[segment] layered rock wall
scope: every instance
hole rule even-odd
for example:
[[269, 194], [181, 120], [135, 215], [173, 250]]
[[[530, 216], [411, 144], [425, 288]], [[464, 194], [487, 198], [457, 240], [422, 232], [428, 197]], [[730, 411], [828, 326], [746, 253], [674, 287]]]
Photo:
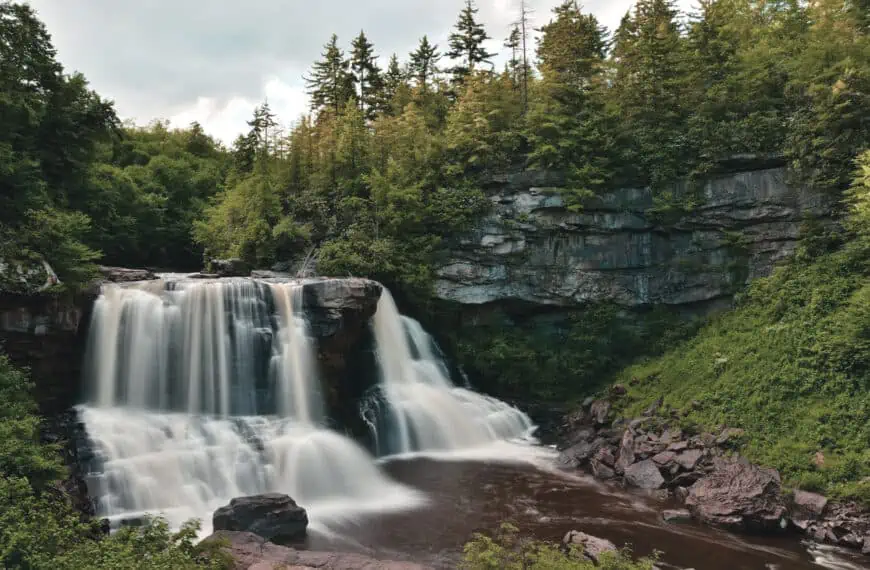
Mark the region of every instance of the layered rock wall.
[[[532, 173], [502, 178], [491, 193], [493, 211], [453, 249], [450, 259], [439, 269], [436, 292], [439, 298], [469, 306], [505, 301], [519, 301], [558, 307], [569, 307], [597, 301], [612, 301], [627, 307], [655, 305], [702, 306], [728, 298], [749, 280], [769, 274], [776, 263], [794, 252], [804, 219], [830, 220], [831, 202], [808, 188], [790, 183], [786, 168], [770, 168], [712, 178], [693, 197], [699, 205], [688, 213], [667, 219], [657, 207], [649, 189], [623, 189], [604, 194], [575, 213], [566, 208], [558, 192], [559, 177], [545, 173]], [[673, 188], [677, 200], [690, 199], [690, 189], [684, 184]]]

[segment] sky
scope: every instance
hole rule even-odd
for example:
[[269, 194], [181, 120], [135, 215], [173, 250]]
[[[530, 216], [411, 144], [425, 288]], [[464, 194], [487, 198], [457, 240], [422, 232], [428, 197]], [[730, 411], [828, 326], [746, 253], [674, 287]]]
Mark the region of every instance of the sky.
[[[266, 99], [285, 127], [308, 110], [303, 77], [333, 32], [348, 52], [351, 39], [363, 29], [384, 61], [395, 51], [403, 62], [425, 33], [445, 51], [446, 39], [465, 0], [74, 0], [28, 0], [48, 28], [64, 68], [83, 73], [97, 92], [114, 102], [120, 116], [143, 125], [156, 118], [167, 119], [176, 127], [198, 121], [208, 133], [228, 144], [245, 129], [254, 107]], [[499, 51], [519, 13], [519, 0], [477, 0], [479, 17], [492, 37], [490, 51]], [[582, 5], [612, 31], [634, 0], [587, 0]], [[526, 0], [535, 28], [549, 22], [552, 8], [563, 0]], [[688, 9], [692, 0], [678, 0], [681, 8]]]

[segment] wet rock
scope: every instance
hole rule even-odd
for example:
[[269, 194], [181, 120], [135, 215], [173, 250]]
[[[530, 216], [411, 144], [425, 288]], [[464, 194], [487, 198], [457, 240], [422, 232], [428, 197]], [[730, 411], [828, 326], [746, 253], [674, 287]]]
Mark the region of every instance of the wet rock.
[[674, 489], [674, 496], [679, 503], [681, 504], [685, 503], [689, 493], [688, 489], [685, 487], [679, 486]]
[[617, 548], [615, 544], [607, 540], [578, 531], [572, 530], [567, 533], [563, 539], [563, 544], [568, 547], [577, 547], [582, 549], [582, 554], [590, 560], [597, 563], [605, 552], [616, 552]]
[[207, 272], [215, 274], [220, 277], [246, 277], [250, 276], [253, 267], [242, 259], [236, 258], [228, 259], [211, 259], [208, 264]]
[[596, 400], [595, 396], [591, 396], [586, 398], [585, 398], [583, 402], [582, 403], [582, 407], [584, 410], [589, 409]]
[[122, 283], [151, 280], [157, 279], [157, 277], [152, 271], [145, 269], [135, 269], [116, 267], [100, 266], [99, 270], [105, 281], [116, 283]]
[[868, 534], [864, 536], [863, 541], [863, 546], [861, 552], [866, 555], [870, 555], [870, 534]]
[[711, 525], [735, 531], [754, 532], [770, 532], [782, 530], [785, 522], [786, 510], [780, 491], [780, 476], [775, 470], [759, 468], [745, 460], [722, 461], [714, 472], [701, 479], [690, 488], [686, 504], [688, 508], [697, 519]]
[[235, 570], [272, 570], [287, 569], [310, 570], [315, 569], [332, 570], [431, 570], [430, 567], [408, 562], [380, 561], [361, 554], [352, 554], [298, 550], [274, 544], [253, 533], [247, 532], [217, 531], [205, 541], [216, 541], [221, 540], [228, 544], [226, 550], [232, 557]]
[[601, 463], [607, 466], [612, 467], [615, 465], [616, 459], [613, 448], [608, 446], [603, 446], [595, 453], [595, 459]]
[[597, 400], [591, 405], [590, 412], [591, 416], [596, 425], [603, 425], [607, 422], [607, 418], [610, 412], [612, 406], [610, 402], [606, 400]]
[[569, 447], [578, 443], [591, 441], [596, 437], [596, 432], [593, 427], [586, 426], [574, 430], [567, 439], [567, 443]]
[[663, 520], [672, 524], [685, 524], [691, 522], [691, 513], [685, 509], [678, 509], [674, 510], [667, 510], [663, 511], [662, 516]]
[[594, 458], [591, 462], [592, 473], [597, 479], [606, 480], [614, 479], [616, 477], [616, 473], [611, 467]]
[[290, 497], [284, 494], [273, 493], [231, 499], [230, 504], [216, 510], [213, 515], [213, 527], [215, 531], [223, 530], [232, 531], [251, 532], [268, 540], [283, 543], [289, 543], [303, 539], [306, 535], [308, 520], [307, 512]]
[[675, 462], [687, 471], [691, 471], [695, 469], [703, 455], [702, 451], [698, 449], [691, 449], [679, 453], [675, 458]]
[[602, 442], [599, 439], [593, 442], [582, 441], [575, 444], [561, 452], [559, 457], [559, 461], [562, 465], [574, 468], [578, 468], [586, 464], [589, 460], [597, 451]]
[[627, 484], [643, 489], [655, 490], [660, 488], [666, 483], [655, 463], [650, 460], [645, 460], [632, 465], [625, 469], [624, 477]]
[[806, 530], [812, 522], [819, 520], [823, 515], [828, 502], [827, 498], [816, 493], [799, 490], [794, 492], [791, 502], [790, 509], [790, 515], [793, 523], [802, 530]]

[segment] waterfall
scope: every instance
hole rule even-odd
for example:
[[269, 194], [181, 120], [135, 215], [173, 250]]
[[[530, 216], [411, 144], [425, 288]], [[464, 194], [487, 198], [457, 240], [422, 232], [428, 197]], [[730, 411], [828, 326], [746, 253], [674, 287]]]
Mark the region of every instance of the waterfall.
[[[533, 426], [528, 416], [517, 409], [501, 401], [453, 384], [442, 358], [436, 356], [433, 339], [416, 320], [400, 315], [389, 291], [383, 289], [374, 319], [374, 330], [383, 404], [373, 411], [371, 404], [363, 413], [364, 419], [371, 426], [381, 452], [400, 454], [422, 451], [451, 451], [479, 447], [496, 441], [521, 438], [531, 433]], [[384, 426], [378, 429], [372, 418], [375, 414]]]
[[421, 495], [388, 479], [362, 447], [340, 434], [324, 429], [325, 413], [316, 370], [314, 346], [301, 305], [301, 284], [269, 283], [247, 279], [201, 281], [168, 279], [153, 282], [105, 286], [95, 306], [89, 336], [86, 369], [89, 397], [79, 411], [94, 448], [95, 464], [87, 481], [90, 494], [96, 498], [98, 514], [116, 524], [148, 514], [163, 514], [175, 528], [190, 517], [203, 518], [207, 533], [212, 511], [237, 496], [268, 492], [286, 492], [307, 509], [312, 521], [362, 511], [406, 508], [421, 503]]

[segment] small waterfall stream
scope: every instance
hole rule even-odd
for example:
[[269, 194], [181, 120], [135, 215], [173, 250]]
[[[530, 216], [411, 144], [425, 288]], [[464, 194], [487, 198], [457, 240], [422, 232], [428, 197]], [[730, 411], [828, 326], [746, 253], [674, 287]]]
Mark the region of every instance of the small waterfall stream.
[[374, 320], [375, 341], [381, 377], [381, 388], [385, 401], [376, 435], [379, 448], [394, 454], [471, 449], [502, 440], [516, 439], [530, 434], [533, 426], [527, 415], [501, 401], [452, 384], [444, 361], [434, 355], [434, 341], [416, 320], [400, 315], [389, 291], [384, 290], [380, 298]]
[[[327, 418], [318, 375], [314, 344], [302, 306], [302, 285], [245, 279], [189, 280], [167, 277], [158, 281], [105, 286], [94, 308], [87, 354], [88, 403], [79, 410], [94, 448], [95, 462], [88, 480], [89, 491], [97, 500], [98, 513], [116, 524], [148, 514], [163, 514], [174, 527], [193, 517], [202, 519], [207, 534], [211, 512], [234, 497], [265, 492], [288, 493], [308, 510], [314, 526], [365, 511], [380, 512], [413, 508], [426, 502], [424, 495], [387, 477], [370, 454], [351, 439], [326, 428]], [[388, 291], [383, 290], [373, 322], [384, 401], [371, 423], [383, 454], [465, 449], [526, 434], [532, 426], [526, 415], [498, 401], [452, 385], [443, 361], [433, 353], [433, 342], [416, 321], [400, 316]]]

